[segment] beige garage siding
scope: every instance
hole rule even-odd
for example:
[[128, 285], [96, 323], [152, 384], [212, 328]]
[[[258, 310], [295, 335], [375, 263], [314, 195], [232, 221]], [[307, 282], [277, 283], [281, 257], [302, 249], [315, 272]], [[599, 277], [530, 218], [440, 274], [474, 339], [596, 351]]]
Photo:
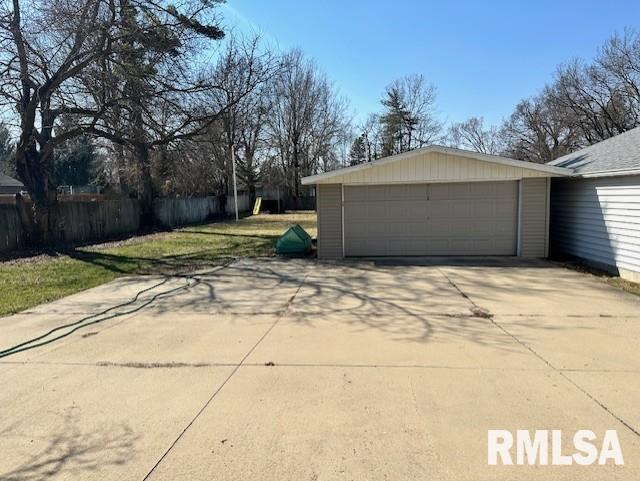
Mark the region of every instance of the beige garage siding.
[[548, 179], [543, 178], [539, 179], [530, 178], [521, 180], [520, 207], [520, 244], [519, 255], [523, 257], [536, 258], [542, 258], [547, 256], [549, 215]]
[[338, 259], [343, 257], [342, 234], [342, 184], [319, 184], [316, 191], [318, 232], [317, 239], [318, 257], [322, 259]]
[[476, 181], [517, 180], [521, 178], [542, 178], [547, 177], [548, 173], [529, 169], [525, 163], [519, 166], [504, 165], [490, 162], [484, 162], [457, 155], [438, 152], [425, 152], [416, 151], [399, 155], [400, 159], [386, 164], [384, 159], [376, 162], [364, 164], [336, 172], [337, 175], [329, 179], [317, 181], [320, 183], [366, 184], [379, 183], [421, 183], [455, 181]]

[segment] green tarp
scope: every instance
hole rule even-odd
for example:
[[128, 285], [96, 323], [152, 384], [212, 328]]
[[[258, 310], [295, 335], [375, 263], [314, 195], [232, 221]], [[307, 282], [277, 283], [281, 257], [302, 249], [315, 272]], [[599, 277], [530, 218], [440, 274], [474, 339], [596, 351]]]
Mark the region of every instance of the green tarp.
[[299, 225], [295, 224], [279, 237], [276, 244], [276, 253], [279, 255], [301, 255], [309, 253], [312, 249], [312, 240], [308, 233]]

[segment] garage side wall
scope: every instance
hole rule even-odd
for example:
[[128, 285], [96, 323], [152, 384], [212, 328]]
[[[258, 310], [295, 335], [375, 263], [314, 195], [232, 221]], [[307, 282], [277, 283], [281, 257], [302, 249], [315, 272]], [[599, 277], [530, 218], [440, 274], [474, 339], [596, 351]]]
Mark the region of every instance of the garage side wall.
[[343, 257], [342, 232], [342, 184], [319, 184], [317, 187], [317, 212], [318, 232], [317, 236], [318, 256], [321, 259], [338, 259]]
[[548, 196], [548, 179], [544, 178], [526, 178], [521, 180], [520, 189], [520, 210], [519, 255], [528, 258], [543, 258], [548, 256], [548, 250], [549, 209]]

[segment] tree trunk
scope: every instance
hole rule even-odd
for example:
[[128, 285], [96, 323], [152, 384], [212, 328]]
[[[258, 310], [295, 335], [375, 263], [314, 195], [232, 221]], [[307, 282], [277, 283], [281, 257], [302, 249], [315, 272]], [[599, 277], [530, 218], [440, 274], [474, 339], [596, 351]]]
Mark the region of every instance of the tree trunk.
[[294, 174], [294, 180], [293, 178], [294, 186], [294, 195], [296, 198], [299, 197], [300, 177], [300, 165], [299, 154], [297, 145], [294, 145], [293, 152]]
[[147, 145], [140, 143], [135, 146], [134, 151], [135, 160], [139, 170], [138, 198], [141, 206], [141, 227], [144, 229], [149, 229], [154, 227], [155, 221], [153, 210], [153, 186], [151, 174], [149, 150]]
[[114, 148], [115, 152], [116, 161], [120, 193], [125, 196], [128, 196], [129, 192], [129, 188], [128, 169], [126, 163], [126, 152], [124, 146], [121, 144], [115, 144]]
[[51, 149], [45, 157], [33, 145], [26, 147], [18, 145], [16, 152], [16, 163], [18, 175], [26, 186], [32, 202], [30, 215], [26, 215], [26, 204], [22, 198], [16, 200], [22, 204], [17, 207], [22, 210], [20, 217], [23, 229], [27, 234], [28, 242], [35, 247], [45, 245], [55, 239], [57, 223], [57, 193], [52, 164], [53, 153]]

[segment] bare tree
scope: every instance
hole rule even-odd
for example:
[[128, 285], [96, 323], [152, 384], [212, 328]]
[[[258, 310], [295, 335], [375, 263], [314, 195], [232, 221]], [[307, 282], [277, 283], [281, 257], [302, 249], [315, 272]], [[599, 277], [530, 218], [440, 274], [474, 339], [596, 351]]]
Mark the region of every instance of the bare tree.
[[546, 89], [545, 93], [554, 104], [557, 111], [563, 113], [565, 121], [581, 132], [582, 136], [588, 144], [605, 139], [628, 130], [630, 123], [630, 112], [626, 101], [618, 85], [611, 78], [606, 70], [594, 65], [585, 66], [577, 60], [569, 64], [559, 68], [555, 81], [550, 87]]
[[383, 146], [383, 129], [379, 114], [373, 113], [368, 116], [362, 127], [362, 134], [365, 145], [366, 157], [369, 162], [382, 156]]
[[603, 45], [593, 62], [574, 60], [559, 67], [553, 81], [535, 98], [524, 100], [518, 105], [512, 115], [503, 126], [504, 140], [508, 151], [516, 157], [537, 162], [547, 162], [566, 153], [611, 137], [640, 125], [640, 36], [637, 31], [629, 30], [622, 35], [614, 35]]
[[338, 96], [333, 87], [313, 62], [307, 60], [298, 49], [283, 55], [283, 68], [272, 84], [270, 94], [273, 100], [268, 122], [270, 146], [282, 170], [283, 176], [290, 193], [297, 197], [300, 193], [300, 177], [337, 165], [338, 159], [335, 149], [348, 123], [346, 116], [346, 101]]
[[211, 90], [207, 98], [211, 107], [219, 113], [215, 128], [209, 130], [211, 142], [221, 144], [214, 159], [215, 167], [222, 170], [225, 181], [220, 193], [225, 197], [230, 194], [232, 187], [232, 159], [237, 163], [238, 176], [254, 197], [258, 171], [258, 150], [263, 144], [263, 135], [266, 125], [266, 119], [271, 103], [268, 93], [268, 83], [277, 75], [281, 66], [269, 51], [261, 48], [259, 36], [248, 40], [238, 39], [230, 39], [212, 75], [217, 88]]
[[202, 106], [208, 92], [219, 87], [205, 75], [205, 66], [195, 61], [201, 50], [224, 36], [215, 13], [216, 2], [182, 2], [179, 10], [170, 3], [147, 0], [120, 0], [117, 11], [118, 15], [116, 30], [123, 47], [82, 77], [99, 105], [105, 105], [108, 113], [90, 128], [90, 132], [121, 146], [117, 151], [121, 171], [124, 158], [128, 156], [135, 173], [135, 191], [141, 203], [143, 227], [153, 225], [153, 198], [155, 194], [152, 166], [155, 160], [162, 165], [158, 172], [166, 171], [170, 147], [172, 143], [200, 135], [221, 113]]
[[626, 30], [622, 35], [615, 34], [605, 42], [596, 59], [596, 64], [599, 69], [605, 72], [610, 81], [616, 83], [618, 94], [624, 97], [627, 108], [629, 125], [640, 125], [640, 32], [632, 30]]
[[471, 117], [465, 121], [452, 124], [449, 128], [449, 142], [453, 147], [465, 149], [487, 154], [499, 154], [503, 150], [501, 133], [497, 127], [493, 126], [485, 127], [483, 117]]
[[567, 125], [561, 112], [556, 111], [548, 96], [544, 95], [532, 99], [520, 101], [514, 112], [504, 124], [501, 130], [501, 134], [505, 145], [505, 154], [518, 159], [539, 163], [546, 163], [575, 149], [577, 136], [571, 126]]
[[[20, 135], [16, 150], [17, 171], [33, 199], [34, 217], [27, 220], [36, 240], [46, 241], [56, 228], [55, 216], [57, 196], [53, 168], [54, 151], [58, 146], [78, 136], [88, 134], [108, 139], [126, 149], [137, 171], [137, 193], [142, 202], [143, 222], [150, 223], [153, 188], [151, 181], [151, 150], [202, 131], [218, 112], [197, 110], [195, 100], [214, 85], [202, 78], [192, 59], [204, 46], [203, 42], [222, 38], [223, 32], [216, 25], [214, 9], [217, 2], [182, 2], [179, 10], [169, 2], [150, 0], [84, 0], [79, 4], [74, 0], [62, 0], [51, 3], [13, 0], [11, 4], [3, 4], [0, 14], [0, 63], [5, 79], [0, 89], [4, 107], [13, 106], [18, 114]], [[73, 128], [65, 129], [59, 119], [64, 116], [68, 117]]]
[[55, 147], [83, 132], [80, 126], [65, 132], [56, 133], [56, 122], [62, 114], [83, 116], [91, 126], [103, 112], [77, 81], [78, 74], [93, 63], [109, 54], [114, 42], [110, 35], [114, 22], [114, 17], [108, 3], [98, 0], [85, 0], [79, 3], [72, 0], [62, 0], [52, 3], [13, 1], [3, 2], [0, 7], [0, 65], [3, 81], [0, 87], [0, 98], [5, 111], [11, 109], [17, 114], [19, 134], [15, 152], [16, 167], [18, 175], [29, 191], [34, 207], [33, 216], [22, 220], [35, 242], [46, 241], [55, 227], [56, 191], [53, 164]]

